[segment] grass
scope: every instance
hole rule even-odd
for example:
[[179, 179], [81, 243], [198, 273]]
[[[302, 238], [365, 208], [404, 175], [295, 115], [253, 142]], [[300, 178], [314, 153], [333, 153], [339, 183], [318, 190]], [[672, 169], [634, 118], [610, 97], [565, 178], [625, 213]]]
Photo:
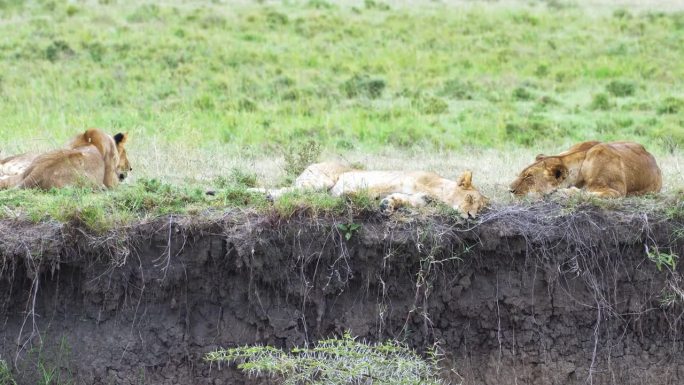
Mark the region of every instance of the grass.
[[[659, 158], [669, 191], [683, 184], [678, 151], [684, 143], [684, 94], [678, 85], [684, 74], [684, 11], [662, 12], [616, 8], [596, 12], [560, 1], [542, 1], [503, 6], [486, 2], [444, 4], [429, 2], [413, 7], [378, 1], [353, 2], [307, 1], [268, 2], [170, 1], [162, 3], [119, 1], [80, 2], [0, 0], [0, 156], [56, 148], [87, 126], [131, 133], [129, 156], [135, 169], [130, 185], [113, 192], [93, 194], [75, 190], [48, 193], [0, 192], [5, 217], [20, 211], [33, 218], [69, 219], [73, 213], [106, 223], [171, 212], [190, 212], [230, 205], [264, 205], [264, 201], [245, 193], [244, 186], [288, 184], [309, 159], [340, 159], [382, 169], [430, 169], [453, 178], [466, 168], [474, 170], [475, 182], [490, 197], [506, 202], [505, 188], [518, 170], [540, 152], [552, 153], [581, 140], [634, 140], [645, 144]], [[219, 185], [223, 195], [208, 198], [201, 191]], [[281, 209], [292, 211], [296, 201], [310, 198], [293, 197]], [[326, 210], [338, 204], [316, 196]]]
[[[3, 55], [0, 59], [2, 115], [0, 142], [20, 147], [46, 147], [60, 144], [76, 130], [88, 126], [127, 130], [142, 144], [154, 139], [165, 143], [179, 143], [192, 148], [246, 146], [270, 149], [304, 139], [314, 139], [329, 150], [358, 148], [371, 151], [383, 146], [459, 149], [465, 146], [496, 147], [531, 144], [529, 130], [536, 144], [579, 141], [587, 138], [639, 140], [650, 146], [659, 146], [664, 136], [684, 145], [683, 111], [677, 107], [684, 96], [677, 84], [684, 76], [684, 17], [682, 13], [632, 13], [627, 11], [595, 17], [581, 8], [551, 9], [543, 5], [512, 8], [435, 6], [413, 9], [369, 6], [353, 7], [320, 1], [261, 5], [167, 2], [162, 4], [117, 2], [83, 3], [6, 1], [0, 31]], [[594, 109], [592, 101], [598, 93], [608, 96], [604, 108]]]
[[14, 379], [10, 369], [5, 360], [0, 359], [0, 384], [3, 385], [16, 385], [16, 381]]
[[448, 383], [440, 379], [439, 354], [430, 350], [428, 359], [423, 358], [401, 343], [394, 341], [373, 344], [357, 340], [347, 332], [343, 336], [319, 341], [312, 347], [294, 347], [289, 353], [271, 346], [246, 346], [220, 350], [208, 353], [205, 357], [208, 362], [225, 363], [237, 362], [237, 368], [252, 376], [273, 378], [277, 383], [288, 384], [333, 385], [363, 384], [392, 385], [406, 384], [443, 385]]
[[664, 267], [672, 271], [676, 271], [677, 259], [679, 258], [676, 254], [661, 252], [656, 248], [655, 250], [651, 251], [647, 249], [647, 257], [653, 262], [654, 262], [659, 272]]
[[69, 222], [75, 221], [96, 232], [104, 231], [112, 227], [125, 225], [134, 220], [142, 220], [168, 214], [202, 214], [214, 209], [229, 207], [246, 207], [263, 208], [267, 207], [267, 200], [261, 195], [248, 192], [242, 184], [226, 184], [222, 181], [217, 181], [218, 189], [211, 195], [206, 194], [204, 190], [198, 187], [173, 185], [154, 179], [138, 181], [131, 185], [127, 185], [111, 191], [99, 192], [86, 189], [73, 188], [55, 189], [48, 191], [10, 190], [2, 192], [4, 203], [4, 213], [0, 213], [0, 217], [11, 218], [24, 218], [37, 222], [53, 219], [58, 221]]
[[378, 202], [367, 194], [361, 193], [346, 197], [334, 197], [324, 192], [290, 192], [271, 204], [263, 194], [251, 192], [237, 179], [230, 180], [222, 179], [216, 180], [211, 191], [193, 185], [172, 185], [155, 179], [141, 180], [110, 191], [95, 191], [79, 188], [68, 188], [45, 191], [19, 190], [15, 189], [0, 192], [3, 202], [0, 218], [23, 219], [35, 222], [53, 220], [78, 223], [94, 232], [104, 232], [114, 227], [125, 226], [134, 221], [143, 221], [168, 214], [209, 216], [222, 213], [227, 207], [253, 210], [265, 214], [274, 214], [284, 218], [302, 215], [317, 217], [332, 215], [339, 216], [359, 214], [377, 211]]

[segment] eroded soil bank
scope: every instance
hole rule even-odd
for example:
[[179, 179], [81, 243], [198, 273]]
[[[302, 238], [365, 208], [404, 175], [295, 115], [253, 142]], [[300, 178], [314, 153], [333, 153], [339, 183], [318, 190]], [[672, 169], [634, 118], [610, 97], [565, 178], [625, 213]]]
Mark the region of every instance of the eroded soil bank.
[[[74, 384], [255, 384], [232, 368], [210, 367], [201, 357], [215, 348], [257, 343], [293, 347], [347, 330], [369, 340], [399, 338], [419, 350], [438, 342], [447, 355], [452, 380], [470, 384], [684, 384], [684, 346], [680, 273], [658, 268], [646, 252], [684, 255], [682, 221], [626, 209], [606, 210], [590, 206], [568, 209], [547, 203], [530, 206], [508, 206], [494, 209], [475, 222], [460, 222], [454, 218], [366, 215], [362, 218], [282, 218], [233, 211], [213, 219], [168, 217], [95, 236], [75, 224], [0, 222], [0, 357], [11, 365], [18, 384], [34, 384], [45, 370]], [[359, 230], [342, 230], [337, 224], [361, 223]]]

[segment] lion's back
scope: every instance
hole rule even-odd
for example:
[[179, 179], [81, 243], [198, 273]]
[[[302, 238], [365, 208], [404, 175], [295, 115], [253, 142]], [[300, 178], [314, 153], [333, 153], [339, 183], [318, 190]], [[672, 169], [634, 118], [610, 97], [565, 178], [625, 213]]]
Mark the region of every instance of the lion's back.
[[[52, 151], [41, 155], [35, 158], [30, 167], [25, 170], [22, 176], [22, 187], [59, 188], [69, 185], [86, 184], [93, 184], [97, 185], [102, 179], [104, 175], [104, 163], [94, 148], [91, 150], [87, 148], [85, 149], [65, 149]], [[78, 169], [80, 172], [73, 172]]]
[[[662, 186], [662, 173], [653, 155], [642, 145], [638, 143], [625, 141], [620, 142], [602, 143], [591, 148], [587, 153], [587, 163], [593, 167], [602, 167], [601, 172], [605, 178], [617, 178], [624, 175], [628, 195], [637, 195], [652, 192], [659, 192]], [[619, 159], [621, 162], [615, 162], [605, 163], [599, 159], [603, 157], [611, 157]]]
[[0, 160], [0, 176], [7, 176], [20, 175], [30, 166], [33, 161], [37, 156], [36, 154], [31, 154], [28, 153], [24, 154], [16, 155]]
[[340, 175], [346, 172], [354, 170], [353, 168], [347, 165], [337, 162], [323, 162], [310, 165], [295, 179], [295, 187], [299, 188], [308, 189], [326, 190], [332, 188], [338, 180]]

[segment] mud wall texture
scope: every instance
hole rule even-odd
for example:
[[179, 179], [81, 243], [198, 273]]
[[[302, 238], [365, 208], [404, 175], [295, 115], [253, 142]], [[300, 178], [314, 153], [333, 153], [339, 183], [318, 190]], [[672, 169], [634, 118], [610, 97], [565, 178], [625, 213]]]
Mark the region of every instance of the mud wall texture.
[[[205, 353], [218, 348], [257, 343], [289, 348], [347, 331], [369, 340], [397, 338], [420, 350], [438, 343], [446, 355], [447, 374], [455, 384], [684, 384], [684, 335], [680, 265], [673, 271], [650, 260], [646, 252], [684, 255], [682, 221], [622, 209], [606, 210], [587, 205], [569, 209], [545, 203], [532, 206], [496, 207], [474, 223], [451, 218], [398, 215], [386, 218], [372, 213], [354, 218], [289, 218], [232, 211], [211, 219], [167, 217], [98, 235], [89, 234], [76, 224], [0, 222], [0, 357], [10, 364], [18, 384], [34, 384], [45, 371], [76, 384], [258, 384], [231, 367], [212, 367], [201, 359]], [[353, 232], [337, 225], [354, 222], [362, 226]]]

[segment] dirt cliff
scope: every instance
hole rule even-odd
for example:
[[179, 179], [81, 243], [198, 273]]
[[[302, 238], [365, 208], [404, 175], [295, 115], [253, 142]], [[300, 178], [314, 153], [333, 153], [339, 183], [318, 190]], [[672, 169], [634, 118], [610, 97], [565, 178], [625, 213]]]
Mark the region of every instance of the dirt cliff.
[[[201, 359], [205, 353], [220, 347], [259, 343], [287, 347], [308, 343], [349, 329], [355, 335], [371, 340], [397, 338], [420, 350], [437, 343], [444, 352], [451, 380], [468, 384], [684, 384], [683, 296], [680, 264], [673, 271], [652, 259], [684, 254], [684, 226], [681, 219], [620, 208], [605, 209], [586, 204], [569, 209], [554, 203], [493, 208], [476, 221], [400, 214], [387, 217], [375, 214], [343, 218], [302, 216], [291, 218], [237, 211], [192, 218], [170, 216], [93, 235], [76, 223], [34, 223], [0, 220], [0, 357], [10, 364], [18, 384], [34, 384], [45, 371], [62, 380], [77, 384], [256, 384], [231, 367], [212, 367]], [[360, 228], [351, 231], [347, 223], [358, 223]]]

